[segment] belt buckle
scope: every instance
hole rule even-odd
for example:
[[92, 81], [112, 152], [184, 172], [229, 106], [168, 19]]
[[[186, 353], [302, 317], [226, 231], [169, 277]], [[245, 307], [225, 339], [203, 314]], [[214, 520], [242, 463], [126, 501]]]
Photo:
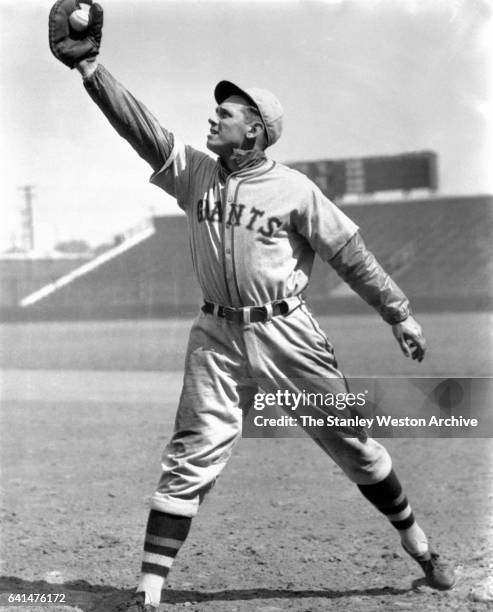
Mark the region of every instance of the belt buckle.
[[261, 313], [261, 317], [258, 321], [263, 323], [266, 322], [269, 318], [269, 312], [268, 308], [264, 305], [257, 307], [260, 315]]
[[235, 309], [231, 307], [227, 306], [223, 306], [223, 312], [225, 320], [234, 321], [234, 319]]
[[[249, 308], [249, 318], [248, 322], [258, 322], [265, 323], [269, 318], [269, 312], [268, 308], [264, 305], [260, 306], [254, 306]], [[245, 316], [244, 320], [245, 322]]]

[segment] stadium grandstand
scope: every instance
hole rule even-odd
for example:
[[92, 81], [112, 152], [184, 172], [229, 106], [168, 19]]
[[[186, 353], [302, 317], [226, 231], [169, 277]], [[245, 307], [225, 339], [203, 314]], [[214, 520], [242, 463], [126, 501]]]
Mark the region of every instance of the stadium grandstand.
[[[367, 245], [384, 267], [411, 298], [414, 308], [421, 311], [488, 310], [493, 306], [493, 196], [441, 196], [437, 194], [436, 158], [431, 152], [383, 158], [326, 162], [305, 162], [291, 166], [304, 170], [330, 197], [357, 195], [354, 203], [339, 200], [342, 209], [356, 222]], [[112, 247], [87, 260], [25, 260], [4, 258], [0, 259], [1, 285], [0, 315], [3, 320], [134, 318], [190, 315], [197, 311], [202, 298], [194, 276], [189, 250], [185, 215], [154, 217], [120, 237]], [[323, 313], [357, 313], [369, 308], [339, 279], [330, 266], [316, 258], [311, 282], [306, 295], [315, 311]], [[400, 185], [405, 192], [426, 187], [430, 191], [426, 197], [403, 197], [393, 200], [368, 194], [369, 186], [382, 189], [386, 184], [393, 190]], [[400, 182], [395, 177], [402, 170]]]

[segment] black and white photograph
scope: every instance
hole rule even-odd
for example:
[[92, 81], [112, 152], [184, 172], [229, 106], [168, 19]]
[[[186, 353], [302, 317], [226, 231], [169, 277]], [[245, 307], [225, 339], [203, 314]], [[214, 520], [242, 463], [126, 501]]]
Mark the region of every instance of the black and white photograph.
[[485, 0], [0, 0], [1, 41], [0, 312], [0, 611], [59, 612], [393, 612], [400, 610], [479, 612], [493, 607], [493, 2]]

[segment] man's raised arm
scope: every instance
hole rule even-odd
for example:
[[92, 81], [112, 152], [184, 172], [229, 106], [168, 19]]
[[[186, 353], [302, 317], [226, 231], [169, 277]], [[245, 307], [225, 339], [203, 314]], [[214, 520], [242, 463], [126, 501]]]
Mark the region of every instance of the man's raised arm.
[[49, 31], [50, 49], [57, 59], [71, 68], [76, 68], [81, 74], [84, 80], [84, 85], [90, 96], [99, 107], [120, 136], [126, 139], [141, 157], [150, 164], [154, 171], [160, 170], [173, 150], [173, 135], [161, 126], [156, 119], [143, 104], [133, 97], [97, 60], [102, 37], [103, 9], [98, 3], [91, 3], [88, 26], [83, 32], [75, 32], [69, 22], [69, 15], [78, 8], [76, 0], [58, 0], [52, 8], [49, 18]]
[[154, 171], [159, 170], [168, 158], [173, 148], [173, 135], [160, 125], [158, 121], [146, 107], [139, 101], [100, 64], [93, 62], [89, 73], [86, 68], [89, 62], [85, 60], [76, 67], [83, 74], [85, 88], [93, 100], [100, 108], [119, 135], [127, 140], [139, 155], [150, 164]]

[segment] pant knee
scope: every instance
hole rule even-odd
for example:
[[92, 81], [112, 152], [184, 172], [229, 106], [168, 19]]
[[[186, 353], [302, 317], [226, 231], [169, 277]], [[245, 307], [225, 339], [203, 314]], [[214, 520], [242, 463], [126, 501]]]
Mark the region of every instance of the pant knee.
[[357, 438], [351, 438], [339, 437], [326, 440], [317, 440], [319, 445], [337, 464], [350, 479], [357, 484], [372, 484], [383, 479], [390, 473], [392, 466], [390, 455], [384, 447], [373, 439], [368, 437], [364, 442]]
[[151, 508], [163, 512], [190, 517], [195, 516], [207, 493], [211, 490], [230, 457], [235, 437], [227, 440], [223, 439], [214, 439], [199, 432], [181, 432], [175, 434], [163, 451], [161, 462], [161, 473], [157, 489], [150, 499]]
[[351, 480], [357, 484], [365, 485], [366, 484], [373, 484], [379, 482], [388, 476], [392, 468], [392, 462], [389, 453], [383, 446], [369, 438], [362, 446], [362, 448], [353, 456], [351, 461], [343, 468]]

